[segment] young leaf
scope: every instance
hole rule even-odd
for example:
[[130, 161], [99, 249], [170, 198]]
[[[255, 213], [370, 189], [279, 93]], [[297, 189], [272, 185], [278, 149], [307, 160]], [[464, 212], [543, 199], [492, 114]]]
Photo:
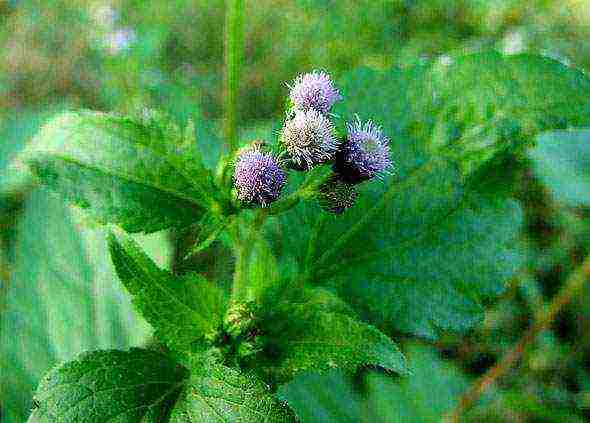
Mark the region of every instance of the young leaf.
[[29, 422], [34, 423], [65, 421], [111, 422], [115, 421], [134, 422], [158, 422], [165, 421], [188, 376], [188, 371], [158, 352], [135, 348], [128, 351], [106, 350], [85, 353], [48, 373], [41, 382], [35, 395], [33, 410]]
[[236, 370], [219, 364], [208, 363], [196, 369], [172, 413], [170, 423], [231, 422], [253, 423], [264, 422], [288, 423], [296, 421], [292, 412], [287, 406], [276, 399], [265, 384], [252, 375], [243, 374]]
[[68, 112], [55, 118], [44, 126], [21, 156], [20, 160], [29, 165], [43, 183], [64, 194], [67, 200], [86, 209], [98, 221], [118, 224], [130, 232], [152, 232], [171, 227], [183, 227], [195, 222], [205, 209], [219, 209], [220, 195], [214, 184], [210, 173], [197, 159], [186, 155], [186, 143], [176, 131], [124, 117], [94, 112]]
[[590, 205], [590, 130], [548, 132], [539, 137], [536, 147], [531, 150], [529, 154], [533, 161], [535, 172], [550, 189], [558, 200], [570, 206]]
[[132, 296], [134, 305], [154, 328], [156, 336], [167, 343], [171, 349], [182, 352], [189, 352], [193, 344], [202, 340], [204, 336], [214, 333], [221, 325], [223, 315], [226, 306], [223, 292], [204, 278], [196, 274], [188, 274], [181, 277], [175, 277], [168, 272], [160, 269], [131, 239], [122, 235], [120, 240], [112, 233], [109, 238], [110, 254], [120, 279]]
[[358, 320], [350, 308], [332, 293], [322, 289], [310, 289], [302, 292], [298, 291], [285, 298], [272, 298], [273, 305], [265, 307], [267, 312], [261, 318], [260, 329], [265, 341], [266, 360], [256, 357], [256, 366], [264, 371], [274, 380], [280, 383], [291, 379], [295, 373], [310, 369], [325, 370], [329, 368], [340, 368], [352, 372], [364, 365], [372, 365], [403, 374], [407, 372], [404, 357], [392, 340], [375, 328]]

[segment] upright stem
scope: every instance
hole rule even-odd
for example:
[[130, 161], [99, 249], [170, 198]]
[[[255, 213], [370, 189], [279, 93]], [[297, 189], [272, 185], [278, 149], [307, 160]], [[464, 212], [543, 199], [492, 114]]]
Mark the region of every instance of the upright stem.
[[226, 6], [225, 51], [225, 70], [226, 74], [225, 89], [225, 109], [224, 134], [228, 149], [228, 153], [233, 153], [237, 148], [237, 130], [238, 114], [237, 107], [240, 76], [243, 53], [243, 18], [244, 0], [227, 0]]
[[534, 323], [523, 335], [517, 344], [512, 347], [502, 358], [496, 365], [478, 379], [461, 397], [457, 406], [445, 420], [448, 422], [459, 422], [463, 414], [468, 411], [471, 407], [480, 397], [494, 382], [507, 373], [523, 354], [528, 346], [535, 340], [538, 334], [552, 323], [559, 311], [573, 299], [583, 287], [590, 277], [590, 256], [585, 259], [580, 267], [575, 270], [569, 277], [564, 285], [548, 306], [539, 312]]

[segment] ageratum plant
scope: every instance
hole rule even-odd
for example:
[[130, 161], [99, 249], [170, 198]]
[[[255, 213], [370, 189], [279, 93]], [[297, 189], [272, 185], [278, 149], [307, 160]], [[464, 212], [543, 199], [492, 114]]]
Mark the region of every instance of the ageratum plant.
[[[291, 83], [285, 119], [275, 139], [248, 142], [216, 159], [208, 154], [204, 139], [195, 139], [199, 121], [182, 127], [158, 113], [127, 116], [87, 111], [65, 113], [46, 123], [20, 158], [40, 181], [108, 228], [109, 253], [120, 280], [135, 306], [153, 328], [153, 340], [140, 349], [91, 351], [50, 371], [37, 387], [30, 422], [145, 422], [285, 422], [310, 419], [297, 392], [307, 386], [310, 372], [338, 371], [357, 376], [370, 369], [380, 369], [392, 382], [411, 377], [411, 368], [396, 340], [400, 335], [434, 339], [443, 331], [465, 331], [482, 320], [484, 305], [504, 290], [507, 281], [525, 264], [518, 238], [523, 219], [520, 204], [510, 196], [511, 176], [500, 165], [522, 162], [537, 133], [548, 129], [587, 125], [590, 121], [590, 80], [580, 71], [544, 57], [503, 55], [491, 51], [382, 72], [363, 69], [349, 73], [336, 85], [327, 73], [316, 71], [299, 76]], [[194, 243], [183, 251], [174, 272], [160, 268], [128, 234], [166, 230], [190, 235]], [[210, 272], [205, 260], [190, 261], [196, 256], [216, 257], [231, 255], [231, 273]]]

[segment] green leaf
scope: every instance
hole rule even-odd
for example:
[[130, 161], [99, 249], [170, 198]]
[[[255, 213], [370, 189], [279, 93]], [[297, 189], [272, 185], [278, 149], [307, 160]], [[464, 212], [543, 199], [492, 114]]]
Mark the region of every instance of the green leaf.
[[278, 393], [279, 398], [285, 400], [294, 411], [301, 423], [353, 423], [362, 421], [363, 398], [346, 373], [337, 369], [333, 369], [326, 372], [320, 373], [309, 371], [299, 373], [292, 381], [280, 387]]
[[[590, 78], [581, 71], [549, 58], [524, 54], [508, 56], [493, 51], [453, 56], [444, 61], [428, 62], [404, 69], [395, 68], [383, 73], [362, 68], [347, 75], [340, 85], [348, 100], [337, 105], [337, 113], [350, 120], [356, 112], [364, 119], [373, 119], [384, 126], [386, 134], [391, 137], [392, 157], [402, 175], [430, 154], [444, 154], [459, 160], [463, 174], [470, 173], [489, 161], [500, 156], [519, 155], [532, 146], [537, 135], [547, 130], [586, 126], [590, 124]], [[400, 149], [399, 142], [408, 144]]]
[[266, 311], [261, 317], [260, 330], [264, 337], [266, 358], [255, 357], [255, 366], [279, 383], [289, 380], [298, 372], [310, 369], [325, 370], [331, 368], [339, 368], [352, 372], [365, 365], [378, 366], [387, 370], [405, 374], [407, 370], [404, 357], [394, 342], [374, 327], [358, 320], [350, 308], [332, 293], [322, 289], [294, 290], [287, 296], [279, 297], [271, 296], [270, 303], [265, 307]]
[[458, 369], [443, 360], [434, 350], [418, 345], [410, 345], [407, 349], [408, 358], [412, 373], [412, 377], [396, 379], [374, 371], [367, 372], [360, 380], [352, 381], [342, 373], [333, 371], [324, 375], [313, 373], [302, 373], [289, 383], [279, 388], [279, 397], [287, 401], [294, 410], [302, 423], [312, 422], [331, 423], [367, 421], [369, 422], [440, 422], [445, 414], [452, 410], [460, 396], [468, 386], [468, 380]]
[[510, 200], [492, 199], [464, 191], [459, 174], [453, 167], [443, 162], [421, 167], [408, 178], [398, 183], [389, 179], [386, 184], [373, 183], [361, 187], [358, 204], [338, 218], [326, 217], [316, 206], [307, 204], [283, 215], [267, 228], [269, 234], [281, 233], [282, 241], [273, 245], [285, 262], [297, 262], [300, 270], [296, 278], [303, 278], [309, 283], [331, 285], [366, 319], [378, 326], [435, 338], [439, 329], [465, 330], [483, 318], [482, 301], [503, 291], [506, 281], [522, 266], [523, 258], [517, 239], [522, 222], [522, 213], [518, 204]]
[[590, 205], [590, 130], [579, 130], [577, 131], [559, 131], [546, 133], [539, 137], [536, 147], [530, 151], [529, 155], [533, 161], [535, 171], [545, 185], [549, 187], [556, 199], [570, 206]]
[[469, 184], [456, 164], [444, 157], [430, 155], [427, 140], [434, 125], [428, 102], [421, 93], [428, 88], [428, 66], [422, 65], [412, 69], [381, 73], [362, 69], [349, 75], [342, 83], [343, 90], [351, 99], [338, 112], [349, 117], [354, 110], [364, 119], [371, 118], [383, 126], [384, 133], [391, 137], [391, 153], [397, 174], [359, 185], [358, 203], [339, 217], [326, 216], [316, 205], [307, 203], [269, 221], [263, 230], [283, 266], [297, 267], [289, 275], [298, 282], [333, 286], [364, 319], [380, 327], [434, 338], [440, 330], [465, 330], [482, 319], [484, 302], [504, 289], [506, 283], [523, 264], [522, 249], [518, 241], [522, 218], [520, 206], [513, 200], [472, 192], [473, 184]]
[[184, 260], [185, 260], [205, 250], [210, 247], [212, 243], [216, 241], [220, 237], [221, 233], [231, 222], [231, 218], [227, 217], [222, 217], [220, 218], [212, 213], [205, 213], [203, 216], [197, 225], [196, 224], [197, 231], [195, 235], [194, 245], [191, 247], [189, 252], [185, 254]]
[[143, 122], [129, 118], [94, 112], [65, 113], [46, 124], [32, 141], [21, 157], [22, 161], [29, 165], [43, 183], [64, 194], [67, 200], [88, 210], [91, 215], [102, 223], [117, 223], [129, 232], [152, 232], [171, 227], [183, 227], [191, 224], [207, 209], [219, 209], [220, 193], [213, 183], [212, 177], [195, 155], [187, 154], [187, 139], [174, 126], [158, 125], [149, 120]]
[[287, 423], [295, 421], [295, 417], [289, 408], [273, 396], [267, 386], [253, 375], [243, 374], [236, 370], [219, 364], [209, 363], [200, 368], [196, 369], [172, 413], [170, 423], [230, 422], [254, 423], [263, 422]]
[[432, 82], [432, 89], [425, 95], [433, 98], [433, 109], [436, 119], [431, 135], [431, 145], [438, 147], [451, 146], [452, 154], [460, 158], [463, 168], [469, 171], [498, 155], [507, 154], [520, 154], [533, 144], [536, 135], [547, 130], [589, 125], [590, 121], [590, 79], [582, 71], [568, 67], [557, 61], [549, 58], [529, 55], [504, 56], [496, 52], [490, 52], [454, 57], [448, 65], [440, 63], [434, 65], [429, 76]]
[[[25, 421], [30, 411], [33, 392], [43, 374], [58, 362], [68, 360], [83, 351], [103, 348], [125, 348], [143, 343], [149, 334], [149, 326], [133, 310], [129, 296], [121, 290], [108, 255], [104, 230], [83, 227], [79, 214], [44, 189], [33, 192], [26, 200], [18, 223], [10, 237], [10, 250], [8, 264], [11, 278], [2, 281], [2, 297], [0, 358], [3, 418], [8, 423]], [[165, 251], [167, 247], [165, 243], [159, 242], [159, 251]]]
[[175, 277], [170, 273], [159, 268], [139, 247], [134, 241], [124, 235], [118, 237], [111, 233], [109, 237], [109, 250], [119, 278], [132, 296], [134, 305], [154, 328], [156, 336], [167, 343], [172, 349], [182, 352], [189, 352], [194, 344], [202, 340], [207, 335], [214, 334], [221, 325], [226, 305], [226, 300], [222, 291], [198, 274], [188, 274], [181, 277]]
[[86, 353], [71, 361], [53, 370], [44, 377], [35, 393], [33, 412], [29, 420], [36, 423], [64, 421], [107, 422], [158, 422], [165, 421], [188, 376], [188, 371], [160, 353], [143, 349], [132, 349], [128, 351], [105, 350]]

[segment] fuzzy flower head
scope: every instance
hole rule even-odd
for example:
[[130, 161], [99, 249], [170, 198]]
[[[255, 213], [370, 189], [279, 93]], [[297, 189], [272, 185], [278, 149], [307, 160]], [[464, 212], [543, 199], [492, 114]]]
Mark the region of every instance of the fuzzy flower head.
[[314, 109], [306, 111], [297, 111], [292, 119], [286, 121], [281, 136], [281, 141], [288, 153], [296, 168], [307, 170], [317, 164], [327, 161], [332, 160], [338, 148], [338, 142], [333, 132], [333, 127], [329, 119]]
[[234, 184], [237, 191], [237, 195], [238, 199], [247, 204], [255, 204], [265, 207], [279, 198], [286, 179], [284, 172], [271, 154], [263, 152], [257, 148], [253, 148], [244, 151], [240, 154], [236, 162], [234, 174]]
[[335, 88], [329, 76], [325, 72], [319, 71], [313, 71], [313, 72], [300, 75], [295, 79], [292, 86], [290, 86], [290, 98], [296, 109], [305, 111], [313, 109], [325, 114], [329, 112], [333, 104], [337, 101], [343, 99], [337, 88]]
[[370, 179], [386, 171], [391, 166], [391, 162], [389, 150], [389, 139], [382, 133], [382, 129], [369, 120], [363, 124], [357, 116], [357, 120], [352, 124], [347, 124], [347, 140], [342, 146], [336, 157], [335, 169], [340, 175], [342, 179], [350, 183], [356, 183]]
[[328, 212], [336, 214], [341, 214], [349, 208], [353, 206], [357, 198], [357, 192], [354, 186], [341, 180], [337, 175], [333, 175], [318, 189], [318, 198], [320, 207]]

